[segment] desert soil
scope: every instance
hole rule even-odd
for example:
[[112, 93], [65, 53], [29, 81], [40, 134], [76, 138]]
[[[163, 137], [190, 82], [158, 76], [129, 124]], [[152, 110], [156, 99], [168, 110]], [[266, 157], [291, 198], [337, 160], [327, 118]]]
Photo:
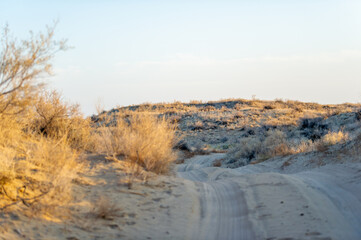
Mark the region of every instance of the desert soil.
[[[131, 189], [121, 181], [123, 177], [116, 164], [94, 156], [87, 157], [90, 162], [88, 171], [83, 172], [74, 183], [74, 201], [66, 221], [48, 216], [30, 218], [19, 211], [3, 213], [1, 217], [0, 239], [66, 239], [70, 240], [83, 239], [290, 239], [361, 239], [361, 163], [332, 164], [310, 169], [297, 167], [297, 172], [293, 169], [285, 170], [274, 166], [281, 165], [275, 160], [233, 169], [211, 167], [213, 162], [224, 157], [224, 154], [194, 156], [178, 166], [176, 176], [165, 176], [151, 179], [146, 183], [134, 183]], [[98, 215], [100, 204], [112, 209], [103, 218]]]

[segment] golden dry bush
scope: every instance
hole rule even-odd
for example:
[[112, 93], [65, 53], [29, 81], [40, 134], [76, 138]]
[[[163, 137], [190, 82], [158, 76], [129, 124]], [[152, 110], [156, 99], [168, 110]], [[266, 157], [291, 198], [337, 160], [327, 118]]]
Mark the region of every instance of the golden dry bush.
[[330, 145], [334, 145], [338, 143], [342, 143], [346, 142], [349, 138], [349, 137], [348, 133], [344, 133], [343, 131], [339, 131], [337, 132], [333, 132], [327, 133], [323, 138], [322, 136], [321, 142], [322, 140], [323, 144], [330, 146]]
[[264, 157], [268, 158], [278, 156], [284, 156], [306, 152], [313, 151], [315, 147], [313, 142], [310, 140], [302, 140], [295, 142], [293, 142], [289, 140], [284, 132], [277, 130], [273, 131], [271, 131], [266, 138], [264, 142], [264, 152], [263, 150]]
[[58, 139], [62, 138], [66, 136], [68, 142], [72, 148], [80, 150], [86, 149], [90, 141], [91, 128], [89, 120], [83, 118], [83, 117], [79, 110], [79, 106], [70, 104], [62, 100], [61, 95], [55, 91], [50, 92], [45, 92], [39, 96], [35, 103], [32, 123], [31, 128], [35, 132], [47, 137]]
[[[20, 130], [22, 126], [19, 121], [13, 120], [6, 120], [8, 117], [2, 115], [2, 119], [8, 124], [0, 124], [0, 209], [6, 209], [14, 205], [24, 205], [30, 209], [45, 209], [54, 208], [66, 204], [71, 198], [71, 191], [70, 186], [78, 168], [80, 166], [76, 160], [77, 156], [75, 152], [69, 146], [65, 138], [55, 141], [55, 140]], [[14, 119], [14, 115], [10, 118]]]
[[319, 140], [315, 143], [316, 147], [317, 150], [322, 152], [327, 150], [330, 146], [337, 144], [344, 143], [348, 140], [349, 140], [349, 136], [348, 133], [344, 133], [343, 131], [340, 131], [336, 132], [330, 132], [325, 135]]
[[1, 187], [10, 182], [13, 181], [16, 176], [15, 171], [15, 163], [14, 159], [16, 154], [14, 150], [9, 148], [0, 147], [0, 185]]
[[0, 125], [0, 187], [7, 183], [12, 181], [15, 177], [15, 159], [18, 154], [18, 150], [21, 144], [23, 134], [22, 129], [22, 125], [12, 116], [8, 115], [0, 114], [0, 120], [1, 118]]
[[29, 210], [32, 212], [38, 212], [41, 214], [45, 212], [59, 213], [62, 211], [54, 211], [71, 200], [71, 182], [75, 177], [80, 166], [81, 166], [77, 161], [77, 153], [70, 147], [66, 137], [55, 140], [26, 130], [25, 116], [0, 114], [1, 121], [0, 122], [0, 210], [6, 210], [10, 209], [14, 206], [25, 207], [24, 210]]
[[56, 208], [65, 204], [71, 199], [71, 181], [75, 176], [80, 164], [76, 161], [77, 155], [72, 147], [77, 149], [82, 147], [82, 141], [78, 141], [79, 137], [86, 139], [80, 133], [87, 130], [86, 125], [75, 108], [61, 102], [59, 95], [55, 94], [45, 95], [40, 79], [50, 73], [51, 67], [50, 61], [56, 52], [66, 48], [63, 42], [53, 41], [54, 27], [47, 28], [47, 33], [37, 35], [31, 34], [28, 40], [19, 41], [11, 36], [8, 29], [4, 29], [1, 39], [0, 62], [0, 203], [0, 210], [9, 209], [14, 206], [24, 207], [29, 210], [34, 209], [38, 210]]
[[34, 180], [34, 183], [30, 182], [24, 182], [34, 189], [33, 195], [45, 194], [39, 201], [39, 206], [49, 208], [65, 205], [65, 204], [72, 199], [71, 192], [71, 182], [76, 176], [78, 171], [81, 166], [77, 161], [77, 155], [75, 151], [70, 148], [65, 138], [55, 141], [57, 140], [41, 137], [30, 143], [30, 146], [27, 146], [27, 154], [24, 160], [18, 162], [17, 173], [21, 176], [25, 176]]
[[140, 166], [143, 170], [153, 172], [157, 174], [164, 174], [169, 172], [170, 166], [176, 159], [176, 155], [173, 150], [175, 135], [174, 125], [171, 124], [163, 118], [159, 119], [155, 116], [150, 114], [135, 114], [125, 118], [119, 115], [116, 120], [116, 125], [107, 126], [103, 126], [99, 131], [103, 145], [103, 149], [110, 159], [122, 159], [126, 162], [132, 163]]
[[271, 131], [266, 138], [264, 142], [264, 154], [267, 158], [277, 156], [283, 156], [288, 155], [293, 153], [289, 143], [287, 142], [286, 135], [284, 132], [277, 130], [273, 131]]

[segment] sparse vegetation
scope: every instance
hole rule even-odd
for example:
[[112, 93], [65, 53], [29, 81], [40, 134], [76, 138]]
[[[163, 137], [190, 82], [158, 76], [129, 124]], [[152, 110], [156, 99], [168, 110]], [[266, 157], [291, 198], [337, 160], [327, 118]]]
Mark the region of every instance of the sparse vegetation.
[[[60, 129], [70, 129], [64, 122], [69, 121], [73, 118], [67, 115], [62, 115], [63, 122], [58, 120], [59, 109], [68, 112], [73, 110], [67, 104], [59, 108], [51, 100], [43, 97], [45, 89], [39, 79], [51, 72], [51, 59], [57, 51], [66, 50], [65, 41], [58, 42], [53, 40], [55, 26], [47, 28], [46, 34], [31, 35], [29, 40], [18, 41], [11, 37], [9, 30], [5, 28], [1, 39], [0, 92], [0, 147], [1, 151], [0, 158], [0, 210], [6, 210], [17, 205], [26, 206], [30, 211], [42, 213], [38, 210], [52, 210], [66, 204], [71, 198], [70, 184], [78, 168], [77, 153], [72, 147], [74, 142], [70, 131], [65, 131], [60, 135]], [[46, 116], [55, 116], [44, 125], [39, 119], [49, 120]], [[44, 110], [40, 111], [40, 104]]]
[[[115, 109], [108, 112], [103, 111], [90, 119], [84, 119], [77, 105], [66, 103], [56, 91], [48, 92], [42, 84], [40, 77], [50, 73], [52, 56], [58, 51], [66, 49], [64, 42], [53, 42], [54, 28], [48, 28], [46, 35], [32, 35], [29, 41], [18, 42], [11, 39], [7, 28], [3, 34], [2, 43], [0, 79], [0, 211], [10, 211], [17, 209], [31, 217], [35, 214], [61, 216], [70, 211], [69, 204], [73, 198], [74, 184], [86, 186], [92, 182], [87, 180], [81, 181], [82, 167], [86, 165], [79, 158], [83, 153], [92, 152], [104, 154], [106, 158], [96, 158], [104, 164], [113, 163], [116, 180], [113, 186], [120, 187], [125, 183], [131, 188], [133, 183], [139, 180], [145, 182], [151, 176], [171, 173], [173, 163], [186, 163], [185, 158], [200, 154], [207, 154], [217, 152], [228, 153], [212, 163], [212, 167], [238, 167], [252, 163], [257, 163], [273, 158], [282, 158], [283, 162], [279, 169], [289, 168], [293, 163], [293, 155], [311, 152], [326, 155], [336, 149], [341, 149], [351, 141], [355, 158], [359, 158], [360, 133], [355, 131], [360, 128], [360, 105], [347, 104], [339, 105], [324, 105], [282, 100], [269, 101], [236, 99], [209, 102], [195, 101], [188, 103], [179, 103], [146, 104]], [[113, 220], [120, 215], [121, 208], [109, 198], [102, 197], [85, 211], [98, 219]], [[324, 163], [324, 159], [315, 159], [318, 166]], [[142, 192], [125, 192], [145, 197]], [[177, 150], [183, 151], [182, 158], [177, 158]], [[167, 189], [164, 194], [170, 194], [173, 190]], [[161, 201], [158, 197], [154, 201]], [[167, 207], [160, 205], [162, 209]]]
[[108, 157], [108, 159], [119, 160], [124, 163], [125, 169], [134, 168], [139, 174], [139, 171], [149, 171], [158, 174], [165, 174], [169, 172], [171, 164], [175, 161], [176, 157], [173, 148], [175, 137], [174, 126], [169, 123], [163, 118], [159, 119], [155, 116], [150, 114], [134, 114], [124, 119], [120, 114], [116, 119], [116, 124], [108, 126], [104, 123], [102, 127], [98, 129], [102, 143], [102, 147], [100, 151], [104, 151]]
[[[357, 114], [360, 108], [359, 104], [322, 105], [320, 104], [278, 99], [271, 101], [236, 99], [224, 99], [226, 100], [205, 102], [195, 101], [188, 103], [176, 102], [172, 103], [148, 104], [118, 108], [96, 116], [94, 119], [100, 119], [106, 115], [111, 116], [118, 114], [125, 116], [135, 114], [150, 114], [165, 118], [177, 125], [177, 134], [183, 137], [183, 144], [177, 144], [180, 150], [185, 152], [184, 156], [190, 156], [201, 153], [210, 153], [221, 149], [228, 151], [227, 158], [222, 166], [236, 167], [253, 162], [263, 161], [276, 156], [283, 156], [319, 150], [320, 142], [328, 133], [337, 130], [344, 124], [350, 127], [345, 132], [357, 128]], [[354, 126], [348, 125], [352, 123]]]

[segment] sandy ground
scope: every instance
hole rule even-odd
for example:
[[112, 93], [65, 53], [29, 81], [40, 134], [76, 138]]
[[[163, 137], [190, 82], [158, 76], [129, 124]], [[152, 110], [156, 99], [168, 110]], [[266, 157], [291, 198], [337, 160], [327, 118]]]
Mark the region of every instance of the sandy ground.
[[[177, 166], [177, 176], [167, 176], [151, 179], [145, 184], [135, 183], [130, 190], [121, 180], [123, 176], [115, 163], [108, 163], [95, 156], [89, 157], [89, 169], [83, 172], [74, 183], [74, 201], [66, 220], [46, 216], [30, 218], [15, 209], [0, 215], [0, 239], [66, 239], [70, 240], [83, 239], [267, 239], [350, 239], [361, 239], [361, 163], [331, 164], [316, 168], [298, 167], [297, 169], [283, 170], [279, 167], [283, 164], [277, 160], [235, 169], [228, 169], [211, 167], [216, 160], [223, 158], [223, 154], [196, 156]], [[104, 218], [97, 216], [101, 204], [111, 209]]]
[[[286, 174], [281, 169], [272, 168], [268, 165], [275, 163], [270, 162], [258, 165], [251, 165], [236, 169], [225, 169], [209, 167], [203, 167], [199, 164], [208, 156], [198, 156], [193, 159], [188, 160], [189, 163], [179, 167], [178, 176], [194, 181], [199, 194], [201, 213], [200, 223], [194, 239], [361, 239], [361, 163], [333, 164], [313, 169]], [[268, 172], [271, 168], [274, 172]]]

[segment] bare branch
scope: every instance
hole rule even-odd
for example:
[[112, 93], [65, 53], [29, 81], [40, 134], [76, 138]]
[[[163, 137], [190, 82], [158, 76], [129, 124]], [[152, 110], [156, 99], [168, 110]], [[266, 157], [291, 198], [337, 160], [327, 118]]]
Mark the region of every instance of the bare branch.
[[9, 34], [9, 28], [6, 26], [3, 30], [1, 39], [0, 62], [0, 113], [8, 112], [11, 106], [11, 112], [18, 112], [15, 108], [26, 108], [29, 102], [41, 89], [37, 88], [41, 77], [50, 75], [52, 66], [51, 61], [56, 53], [67, 49], [66, 40], [58, 41], [54, 41], [54, 33], [57, 22], [54, 22], [53, 26], [46, 26], [46, 32], [35, 35], [30, 31], [30, 39], [20, 41], [20, 42]]

